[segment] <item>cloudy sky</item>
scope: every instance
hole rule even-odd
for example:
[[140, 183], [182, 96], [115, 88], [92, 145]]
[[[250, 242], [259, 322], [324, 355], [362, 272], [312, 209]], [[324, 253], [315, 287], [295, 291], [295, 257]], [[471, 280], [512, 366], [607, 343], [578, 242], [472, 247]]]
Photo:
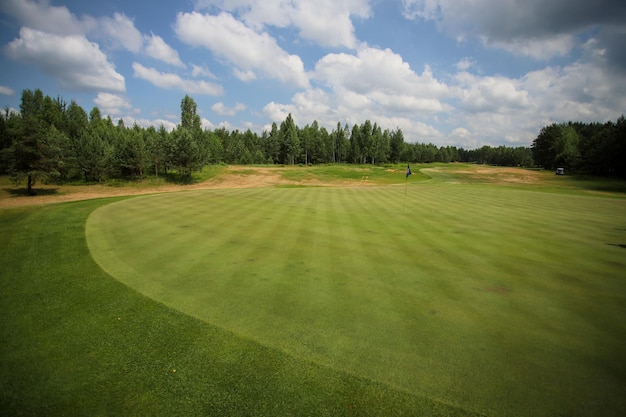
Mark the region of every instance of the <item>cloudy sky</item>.
[[338, 123], [359, 124], [368, 119], [388, 129], [401, 128], [406, 140], [471, 148], [487, 145], [528, 146], [542, 127], [556, 121], [612, 121], [626, 112], [626, 3], [622, 0], [191, 0], [180, 1], [130, 0], [87, 1], [79, 0], [0, 0], [0, 106], [18, 109], [22, 90], [40, 88], [46, 95], [76, 101], [88, 112], [96, 105], [103, 114], [130, 124], [175, 126], [180, 121], [180, 102], [186, 93], [195, 99], [204, 127], [262, 131], [275, 122], [280, 123], [290, 112], [300, 127], [315, 121], [332, 131]]

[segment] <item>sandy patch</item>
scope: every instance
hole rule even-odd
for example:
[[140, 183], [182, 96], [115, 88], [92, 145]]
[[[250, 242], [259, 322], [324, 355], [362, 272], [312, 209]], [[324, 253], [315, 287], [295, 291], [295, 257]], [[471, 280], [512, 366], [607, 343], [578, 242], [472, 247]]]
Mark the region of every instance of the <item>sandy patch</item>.
[[355, 182], [339, 181], [325, 182], [315, 178], [295, 181], [285, 179], [281, 174], [286, 168], [231, 166], [226, 168], [226, 173], [201, 183], [186, 185], [162, 185], [151, 187], [132, 188], [132, 186], [114, 187], [106, 185], [86, 185], [82, 186], [64, 185], [36, 185], [35, 190], [40, 195], [26, 196], [20, 192], [25, 186], [16, 187], [6, 186], [0, 188], [0, 208], [5, 208], [66, 202], [109, 197], [142, 195], [190, 190], [215, 189], [252, 188], [272, 187], [283, 185], [328, 186], [354, 186]]
[[452, 169], [440, 167], [430, 168], [426, 168], [422, 170], [424, 172], [443, 173], [447, 174], [458, 175], [457, 182], [462, 181], [462, 177], [466, 177], [470, 181], [483, 180], [490, 183], [499, 184], [509, 183], [530, 184], [540, 183], [546, 179], [539, 171], [535, 171], [511, 167], [491, 167], [477, 166], [474, 168]]

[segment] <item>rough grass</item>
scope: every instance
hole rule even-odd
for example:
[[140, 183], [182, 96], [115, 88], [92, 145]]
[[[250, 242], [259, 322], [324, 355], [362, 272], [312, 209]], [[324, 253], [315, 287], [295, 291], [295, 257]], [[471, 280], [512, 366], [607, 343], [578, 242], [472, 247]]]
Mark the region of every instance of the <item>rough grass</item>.
[[[403, 187], [211, 190], [126, 199], [107, 205], [110, 200], [1, 211], [0, 224], [5, 235], [0, 254], [1, 288], [0, 413], [7, 415], [428, 415], [551, 416], [624, 415], [626, 404], [621, 395], [626, 387], [624, 249], [626, 242], [625, 199], [589, 196], [575, 189], [564, 195], [518, 185], [497, 186], [487, 178], [456, 185], [462, 174], [445, 179], [436, 172], [430, 182], [410, 183], [406, 198]], [[98, 261], [118, 279], [158, 301], [154, 301], [110, 278], [89, 257], [84, 226], [92, 211], [87, 232]]]

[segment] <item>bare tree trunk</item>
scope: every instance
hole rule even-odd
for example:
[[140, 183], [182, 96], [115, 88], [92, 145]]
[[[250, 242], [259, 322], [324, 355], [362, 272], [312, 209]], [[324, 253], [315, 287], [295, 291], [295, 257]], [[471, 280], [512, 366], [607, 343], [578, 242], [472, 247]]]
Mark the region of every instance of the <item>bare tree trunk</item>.
[[28, 176], [27, 183], [27, 191], [28, 195], [32, 195], [34, 194], [32, 188], [33, 190], [34, 181], [33, 177], [30, 173]]

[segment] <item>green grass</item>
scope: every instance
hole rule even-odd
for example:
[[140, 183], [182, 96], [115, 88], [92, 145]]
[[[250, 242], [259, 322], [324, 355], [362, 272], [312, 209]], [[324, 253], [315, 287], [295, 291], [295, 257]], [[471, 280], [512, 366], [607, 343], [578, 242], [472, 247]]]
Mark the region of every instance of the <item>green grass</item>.
[[85, 241], [84, 226], [89, 213], [112, 200], [98, 200], [34, 208], [3, 210], [0, 214], [0, 225], [4, 236], [0, 248], [0, 415], [7, 416], [252, 416], [422, 415], [429, 416], [468, 416], [466, 412], [446, 403], [400, 391], [386, 385], [297, 358], [169, 308], [130, 289], [100, 270], [91, 258]]
[[[623, 278], [626, 262], [626, 198], [605, 198], [570, 189], [567, 194], [546, 192], [541, 185], [496, 187], [486, 181], [461, 184], [431, 172], [433, 181], [410, 181], [405, 197], [404, 184], [382, 187], [206, 190], [1, 211], [0, 224], [5, 236], [1, 248], [0, 414], [9, 415], [358, 415], [618, 416], [626, 413], [626, 323], [626, 283]], [[109, 275], [91, 259], [88, 243], [95, 259]]]

